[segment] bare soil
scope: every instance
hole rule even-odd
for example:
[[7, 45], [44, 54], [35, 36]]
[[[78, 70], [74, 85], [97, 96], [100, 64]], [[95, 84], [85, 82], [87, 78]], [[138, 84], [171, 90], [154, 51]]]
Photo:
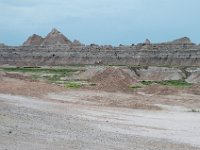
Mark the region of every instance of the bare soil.
[[107, 91], [113, 92], [118, 91], [126, 91], [126, 92], [131, 90], [130, 87], [131, 84], [137, 83], [137, 80], [132, 77], [127, 73], [122, 70], [123, 69], [111, 67], [110, 68], [106, 68], [103, 72], [98, 73], [91, 78], [90, 81], [94, 83], [97, 83], [97, 89]]
[[126, 92], [128, 84], [138, 82], [132, 78], [121, 70], [108, 68], [102, 73], [98, 73], [90, 80], [98, 84], [94, 89], [69, 89], [56, 85], [38, 81], [34, 82], [27, 77], [2, 73], [0, 75], [0, 149], [4, 150], [15, 149], [25, 150], [46, 149], [52, 149], [63, 150], [68, 149], [72, 150], [79, 149], [97, 150], [108, 149], [122, 149], [153, 150], [157, 149], [174, 150], [196, 150], [200, 149], [200, 134], [199, 130], [200, 126], [200, 114], [198, 111], [200, 108], [199, 85], [195, 85], [188, 89], [179, 89], [154, 85], [142, 89]]
[[44, 82], [25, 80], [21, 80], [10, 78], [4, 78], [4, 80], [0, 80], [0, 93], [4, 93], [8, 94], [17, 95], [29, 96], [36, 97], [40, 97], [49, 93], [54, 92], [60, 92], [66, 90], [66, 89], [60, 86], [55, 85], [53, 84], [49, 84]]

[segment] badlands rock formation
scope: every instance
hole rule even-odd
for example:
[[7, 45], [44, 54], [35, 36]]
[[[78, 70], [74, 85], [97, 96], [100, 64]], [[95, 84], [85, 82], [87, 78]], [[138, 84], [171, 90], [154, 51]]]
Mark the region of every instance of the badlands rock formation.
[[74, 40], [72, 44], [75, 46], [81, 46], [82, 45], [80, 41], [76, 40]]
[[5, 44], [1, 43], [0, 42], [0, 47], [5, 47]]
[[44, 40], [45, 39], [40, 36], [35, 34], [34, 34], [28, 38], [23, 44], [23, 46], [36, 46], [41, 45]]
[[71, 41], [64, 36], [61, 32], [54, 28], [45, 38], [41, 45], [43, 46], [54, 45], [68, 45], [72, 43]]
[[53, 29], [45, 38], [35, 35], [31, 36], [22, 46], [15, 47], [9, 46], [0, 46], [0, 65], [5, 65], [5, 64], [22, 66], [25, 65], [35, 66], [40, 65], [60, 65], [75, 64], [108, 65], [130, 65], [153, 66], [200, 66], [200, 46], [193, 43], [191, 41], [189, 38], [185, 37], [169, 42], [156, 44], [152, 43], [148, 39], [143, 43], [135, 45], [114, 47], [109, 45], [101, 46], [96, 44], [86, 45], [81, 44], [80, 42], [76, 40], [72, 42], [60, 32], [56, 29]]
[[185, 37], [172, 41], [173, 44], [191, 44], [191, 40], [187, 37]]

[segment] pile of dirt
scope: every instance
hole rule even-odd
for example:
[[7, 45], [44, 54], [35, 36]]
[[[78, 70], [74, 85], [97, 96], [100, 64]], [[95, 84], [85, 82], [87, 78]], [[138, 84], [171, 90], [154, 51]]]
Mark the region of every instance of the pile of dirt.
[[90, 82], [98, 84], [97, 85], [96, 87], [100, 90], [108, 91], [112, 92], [117, 91], [122, 91], [126, 92], [131, 91], [131, 88], [129, 86], [135, 83], [137, 83], [137, 80], [121, 69], [119, 68], [118, 68], [111, 67], [107, 68], [103, 71], [99, 73], [98, 73], [90, 79]]

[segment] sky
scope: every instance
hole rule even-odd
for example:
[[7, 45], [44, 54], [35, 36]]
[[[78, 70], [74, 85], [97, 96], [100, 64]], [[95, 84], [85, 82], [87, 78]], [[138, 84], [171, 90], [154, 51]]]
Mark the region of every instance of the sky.
[[56, 28], [69, 38], [72, 41], [76, 39], [86, 44], [96, 43], [102, 45], [117, 45], [122, 44], [127, 45], [144, 42], [147, 37], [151, 42], [155, 43], [167, 41], [187, 36], [195, 43], [200, 43], [200, 8], [199, 10], [200, 0], [0, 0], [0, 43], [4, 43], [8, 45], [20, 45], [30, 36], [35, 33], [44, 37], [54, 28]]

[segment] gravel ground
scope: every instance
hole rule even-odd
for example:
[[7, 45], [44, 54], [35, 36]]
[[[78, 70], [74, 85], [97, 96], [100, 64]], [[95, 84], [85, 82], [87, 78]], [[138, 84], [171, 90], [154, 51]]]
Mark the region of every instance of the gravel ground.
[[94, 105], [73, 103], [66, 100], [68, 102], [64, 102], [61, 100], [57, 99], [52, 100], [43, 98], [37, 98], [17, 96], [13, 96], [6, 94], [0, 94], [0, 150], [39, 150], [43, 149], [50, 150], [108, 150], [123, 150], [121, 149], [132, 150], [134, 149], [139, 150], [196, 150], [200, 149], [200, 113], [195, 113], [184, 111], [184, 109], [176, 109], [159, 111], [141, 110], [136, 110], [125, 108], [120, 108], [104, 106], [96, 106]]

